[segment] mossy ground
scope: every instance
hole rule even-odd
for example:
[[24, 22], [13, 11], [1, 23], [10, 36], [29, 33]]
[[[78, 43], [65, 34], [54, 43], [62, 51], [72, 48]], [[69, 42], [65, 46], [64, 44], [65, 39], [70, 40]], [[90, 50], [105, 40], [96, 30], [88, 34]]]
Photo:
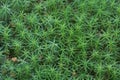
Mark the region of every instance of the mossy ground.
[[120, 0], [0, 0], [0, 80], [120, 80]]

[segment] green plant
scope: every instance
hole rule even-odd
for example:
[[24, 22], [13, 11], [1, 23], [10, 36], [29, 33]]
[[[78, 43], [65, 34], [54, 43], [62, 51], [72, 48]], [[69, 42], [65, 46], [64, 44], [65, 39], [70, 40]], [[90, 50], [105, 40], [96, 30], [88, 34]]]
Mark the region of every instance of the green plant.
[[6, 4], [4, 4], [0, 6], [1, 7], [0, 12], [0, 18], [4, 20], [8, 20], [10, 16], [12, 13], [11, 8], [10, 10], [10, 5]]

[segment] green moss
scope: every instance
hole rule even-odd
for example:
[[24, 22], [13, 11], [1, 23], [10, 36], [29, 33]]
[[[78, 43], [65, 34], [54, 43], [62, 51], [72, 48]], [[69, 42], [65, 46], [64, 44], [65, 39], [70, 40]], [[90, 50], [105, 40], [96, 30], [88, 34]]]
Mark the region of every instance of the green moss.
[[[0, 0], [0, 80], [119, 80], [120, 78], [120, 55], [119, 57], [120, 51], [120, 9], [119, 0]], [[15, 58], [15, 61], [11, 60]]]

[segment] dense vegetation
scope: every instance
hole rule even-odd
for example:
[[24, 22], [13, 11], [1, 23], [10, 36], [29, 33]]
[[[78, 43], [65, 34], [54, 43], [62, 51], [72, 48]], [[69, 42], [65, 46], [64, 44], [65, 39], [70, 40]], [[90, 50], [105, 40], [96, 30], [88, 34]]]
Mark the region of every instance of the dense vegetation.
[[0, 80], [120, 80], [120, 0], [0, 0]]

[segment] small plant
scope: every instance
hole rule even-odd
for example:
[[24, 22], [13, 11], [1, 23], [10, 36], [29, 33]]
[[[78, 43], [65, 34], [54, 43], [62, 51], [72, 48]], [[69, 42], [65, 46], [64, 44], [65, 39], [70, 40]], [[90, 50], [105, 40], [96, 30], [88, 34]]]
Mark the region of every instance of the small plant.
[[39, 43], [37, 39], [33, 37], [31, 38], [29, 38], [28, 45], [29, 48], [36, 49], [39, 47]]
[[9, 41], [11, 34], [11, 29], [8, 27], [3, 26], [1, 30], [1, 35], [2, 37], [5, 42], [8, 41]]
[[12, 46], [13, 50], [14, 48], [15, 54], [20, 54], [20, 52], [22, 48], [22, 43], [18, 40], [13, 40], [13, 48]]
[[10, 16], [12, 13], [11, 8], [10, 10], [10, 5], [6, 4], [4, 4], [0, 6], [1, 7], [0, 12], [0, 18], [4, 20], [8, 20]]
[[32, 14], [28, 14], [26, 17], [26, 19], [28, 26], [33, 27], [31, 26], [36, 26], [40, 23], [39, 22], [37, 14], [31, 13]]

